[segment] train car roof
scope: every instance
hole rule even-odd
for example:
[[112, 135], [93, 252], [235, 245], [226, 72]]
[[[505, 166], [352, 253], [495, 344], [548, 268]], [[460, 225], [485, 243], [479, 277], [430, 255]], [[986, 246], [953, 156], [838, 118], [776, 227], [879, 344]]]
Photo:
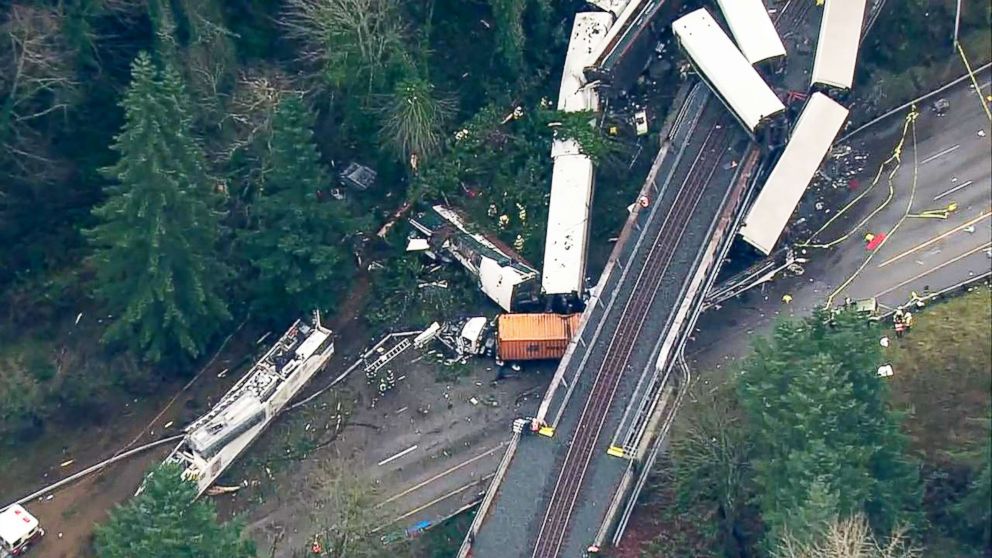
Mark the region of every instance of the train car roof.
[[811, 84], [821, 84], [846, 90], [852, 87], [864, 21], [866, 0], [826, 0], [823, 11], [817, 46], [811, 76]]
[[718, 3], [739, 48], [747, 60], [752, 64], [787, 55], [785, 48], [762, 0], [718, 0]]
[[586, 87], [587, 81], [583, 71], [594, 59], [601, 43], [606, 38], [614, 17], [608, 12], [580, 12], [575, 16], [565, 59], [557, 106], [558, 110], [569, 112], [598, 109], [599, 100], [597, 92], [592, 88]]
[[[562, 153], [554, 158], [542, 279], [542, 289], [547, 294], [560, 294], [581, 293], [584, 289], [586, 257], [588, 249], [589, 220], [594, 182], [594, 165], [589, 157], [562, 147], [554, 151]], [[556, 145], [564, 142], [555, 141]]]
[[771, 253], [796, 207], [826, 155], [848, 115], [848, 109], [821, 93], [813, 93], [798, 119], [790, 139], [747, 215], [740, 233], [745, 240], [766, 255]]
[[705, 8], [701, 8], [681, 17], [673, 23], [673, 30], [689, 57], [708, 83], [749, 130], [753, 133], [765, 119], [785, 111], [783, 104]]

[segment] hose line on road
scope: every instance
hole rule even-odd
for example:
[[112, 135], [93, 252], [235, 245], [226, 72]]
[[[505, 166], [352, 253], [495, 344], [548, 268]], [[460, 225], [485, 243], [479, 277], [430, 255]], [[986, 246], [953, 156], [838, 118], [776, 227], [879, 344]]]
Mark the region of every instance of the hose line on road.
[[[918, 161], [917, 138], [915, 124], [916, 107], [912, 107], [910, 114], [911, 118], [907, 116], [908, 122], [911, 127], [913, 155], [913, 173], [909, 199], [904, 212], [895, 225], [868, 256], [855, 272], [829, 295], [826, 301], [826, 307], [831, 307], [835, 297], [852, 283], [868, 265], [886, 242], [888, 242], [900, 227], [910, 216], [915, 198], [918, 180]], [[901, 150], [902, 140], [899, 145]]]
[[968, 74], [971, 79], [973, 86], [981, 104], [989, 120], [992, 121], [992, 111], [990, 111], [989, 104], [983, 96], [976, 78], [960, 42], [957, 45], [957, 49], [964, 64]]
[[[915, 126], [914, 122], [919, 114], [914, 106], [910, 110], [905, 119], [902, 135], [891, 156], [883, 162], [871, 183], [857, 196], [842, 208], [804, 242], [796, 246], [802, 248], [812, 248], [829, 249], [847, 240], [871, 219], [886, 207], [894, 197], [893, 179], [901, 164], [901, 154], [911, 124]], [[829, 242], [818, 244], [813, 244], [813, 240], [872, 191], [879, 181], [886, 167], [894, 161], [896, 166], [888, 173], [887, 181], [889, 189], [888, 196], [879, 206], [846, 233], [839, 237]]]

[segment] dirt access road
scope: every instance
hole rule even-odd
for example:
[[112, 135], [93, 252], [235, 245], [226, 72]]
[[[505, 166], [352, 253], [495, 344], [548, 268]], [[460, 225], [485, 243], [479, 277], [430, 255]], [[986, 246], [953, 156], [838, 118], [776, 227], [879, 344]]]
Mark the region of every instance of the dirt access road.
[[[128, 447], [137, 446], [180, 433], [180, 427], [206, 409], [237, 380], [237, 374], [231, 373], [222, 378], [216, 377], [221, 371], [232, 366], [253, 350], [253, 342], [258, 336], [258, 331], [242, 331], [233, 336], [213, 361], [203, 369], [203, 375], [170, 405], [168, 401], [183, 388], [184, 382], [180, 381], [164, 384], [156, 397], [115, 402], [104, 414], [107, 418], [101, 423], [82, 426], [62, 425], [51, 427], [42, 438], [0, 457], [0, 505], [4, 505], [108, 458]], [[25, 504], [27, 508], [38, 517], [48, 534], [32, 552], [46, 558], [72, 558], [88, 556], [93, 527], [104, 520], [108, 511], [133, 494], [147, 469], [167, 455], [172, 446], [166, 445], [130, 459], [124, 460], [63, 489]]]

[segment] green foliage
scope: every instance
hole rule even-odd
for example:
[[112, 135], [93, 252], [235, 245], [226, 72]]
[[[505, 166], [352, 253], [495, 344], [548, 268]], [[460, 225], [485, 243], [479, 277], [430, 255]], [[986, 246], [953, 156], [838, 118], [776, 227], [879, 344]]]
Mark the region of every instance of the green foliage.
[[331, 183], [315, 145], [312, 130], [314, 118], [299, 96], [289, 95], [280, 102], [273, 117], [271, 138], [259, 195], [253, 206], [257, 226], [243, 233], [245, 252], [255, 273], [252, 287], [253, 304], [267, 316], [287, 318], [314, 310], [330, 310], [353, 270], [345, 239], [354, 232], [357, 223], [350, 218], [341, 201], [331, 199], [327, 192]]
[[[914, 520], [920, 494], [915, 467], [902, 456], [904, 439], [899, 430], [899, 418], [889, 409], [887, 388], [875, 372], [881, 362], [877, 330], [849, 311], [832, 318], [823, 310], [807, 320], [778, 323], [771, 339], [759, 339], [739, 378], [739, 395], [755, 441], [754, 478], [758, 503], [769, 532], [767, 541], [777, 541], [786, 533], [814, 533], [816, 523], [833, 507], [833, 514], [844, 517], [865, 512], [878, 532], [887, 532], [902, 522]], [[814, 494], [816, 507], [807, 505]]]
[[95, 292], [113, 316], [103, 339], [109, 343], [122, 342], [151, 362], [199, 356], [207, 342], [229, 316], [220, 288], [227, 272], [214, 253], [219, 229], [218, 214], [212, 209], [214, 185], [205, 168], [202, 152], [190, 131], [189, 103], [178, 75], [172, 71], [158, 72], [147, 55], [141, 54], [133, 64], [133, 79], [123, 102], [127, 120], [113, 147], [120, 160], [105, 172], [117, 182], [106, 187], [107, 200], [92, 211], [100, 223], [86, 233], [95, 250], [91, 260], [96, 276]]
[[175, 464], [162, 464], [147, 477], [141, 493], [112, 512], [108, 521], [96, 529], [95, 545], [98, 558], [252, 558], [256, 556], [253, 544], [241, 538], [241, 526], [235, 523], [221, 524], [213, 505], [209, 500], [196, 500], [196, 489], [194, 484], [181, 478], [181, 468]]
[[754, 449], [737, 401], [731, 388], [725, 384], [721, 384], [706, 393], [695, 385], [681, 410], [677, 428], [672, 437], [671, 456], [674, 469], [672, 473], [676, 507], [682, 517], [703, 516], [702, 525], [714, 527], [708, 532], [703, 531], [707, 545], [714, 551], [731, 557], [744, 550], [738, 547], [754, 542], [753, 525], [757, 523], [750, 501], [753, 498], [750, 465]]
[[449, 139], [444, 153], [429, 163], [416, 178], [412, 198], [445, 199], [469, 212], [472, 222], [487, 231], [495, 231], [501, 240], [512, 246], [527, 260], [538, 261], [543, 251], [544, 228], [546, 223], [551, 168], [549, 157], [552, 139], [547, 128], [549, 112], [540, 108], [532, 110], [524, 107], [505, 109], [497, 105], [488, 105], [470, 119]]
[[[446, 266], [428, 275], [420, 257], [416, 254], [405, 254], [396, 250], [384, 259], [384, 268], [371, 272], [372, 290], [372, 303], [364, 316], [373, 326], [390, 329], [416, 327], [422, 327], [436, 320], [479, 311], [479, 306], [487, 303], [475, 284], [465, 278], [465, 272], [456, 266]], [[446, 283], [447, 287], [419, 285], [429, 283]]]
[[380, 134], [382, 142], [390, 147], [404, 160], [410, 160], [414, 156], [419, 160], [426, 160], [436, 152], [441, 145], [444, 124], [454, 113], [457, 107], [454, 100], [438, 93], [430, 82], [423, 79], [414, 78], [400, 80], [395, 86], [392, 93], [384, 97], [381, 109], [382, 121]]
[[[910, 0], [895, 7], [890, 6], [880, 15], [876, 26], [868, 37], [867, 44], [863, 51], [870, 54], [866, 59], [867, 65], [883, 68], [896, 73], [903, 72], [914, 66], [928, 64], [942, 59], [956, 56], [952, 44], [957, 0]], [[992, 6], [987, 2], [961, 2], [962, 11], [960, 33], [966, 33], [975, 29], [982, 30], [987, 33], [992, 22]]]
[[409, 62], [405, 43], [406, 37], [405, 25], [401, 15], [401, 5], [398, 0], [288, 0], [282, 22], [289, 35], [299, 41], [303, 48], [302, 58], [312, 64], [319, 82], [334, 90], [351, 91], [365, 95], [384, 90], [384, 84], [389, 83], [390, 73]]
[[504, 61], [512, 68], [517, 68], [522, 64], [525, 36], [523, 26], [523, 20], [528, 0], [488, 0], [496, 22], [497, 47]]
[[992, 331], [988, 326], [992, 321], [992, 301], [988, 287], [982, 287], [973, 292], [926, 309], [915, 316], [912, 332], [894, 343], [893, 367], [898, 373], [893, 377], [892, 388], [894, 401], [901, 407], [913, 410], [907, 415], [906, 424], [914, 449], [922, 454], [929, 463], [938, 463], [953, 450], [978, 443], [987, 436], [984, 420], [992, 403], [992, 380], [988, 372], [992, 366]]
[[35, 432], [40, 425], [42, 412], [43, 394], [38, 381], [27, 369], [22, 363], [9, 358], [5, 358], [0, 361], [0, 436], [24, 437]]
[[449, 558], [456, 555], [470, 527], [475, 515], [473, 510], [452, 517], [439, 524], [433, 526], [426, 532], [417, 538], [413, 544], [414, 548], [414, 556], [421, 558]]
[[150, 0], [148, 4], [149, 16], [155, 32], [155, 55], [157, 60], [177, 70], [188, 85], [189, 95], [194, 102], [190, 107], [190, 115], [198, 128], [210, 127], [225, 117], [224, 95], [232, 88], [237, 68], [236, 55], [231, 33], [227, 29], [224, 21], [222, 0]]
[[963, 542], [970, 545], [977, 550], [992, 548], [992, 431], [990, 423], [985, 420], [986, 435], [983, 443], [961, 456], [971, 466], [972, 476], [963, 497], [950, 508], [950, 515], [957, 521], [951, 525], [949, 530]]
[[574, 140], [579, 146], [581, 153], [588, 155], [593, 161], [600, 162], [605, 158], [617, 151], [618, 146], [606, 138], [595, 125], [597, 116], [591, 111], [567, 112], [559, 112], [545, 112], [541, 117], [555, 127], [555, 137], [562, 140]]
[[373, 303], [365, 317], [375, 326], [388, 326], [410, 317], [410, 306], [415, 303], [417, 291], [418, 276], [423, 271], [423, 267], [418, 258], [412, 256], [400, 257], [390, 258], [388, 267], [374, 272], [372, 276], [373, 286]]

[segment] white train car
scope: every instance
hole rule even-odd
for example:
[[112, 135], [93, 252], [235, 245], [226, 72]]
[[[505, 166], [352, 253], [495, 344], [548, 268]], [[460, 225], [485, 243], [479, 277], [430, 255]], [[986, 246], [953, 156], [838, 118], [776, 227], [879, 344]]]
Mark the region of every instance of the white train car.
[[554, 159], [542, 279], [542, 291], [547, 295], [566, 295], [579, 296], [584, 292], [587, 249], [589, 238], [590, 214], [594, 188], [595, 169], [592, 161], [588, 156], [579, 154], [576, 146], [556, 140], [555, 151], [559, 153]]
[[826, 0], [824, 7], [811, 77], [811, 87], [823, 86], [847, 91], [852, 87], [864, 21], [867, 0]]
[[750, 133], [754, 134], [770, 120], [784, 112], [785, 108], [783, 104], [704, 7], [677, 19], [673, 24], [673, 31], [691, 61], [702, 77]]
[[184, 438], [165, 461], [176, 463], [183, 469], [183, 478], [196, 483], [198, 496], [203, 494], [230, 465], [250, 446], [286, 405], [328, 361], [334, 352], [334, 346], [330, 331], [321, 325], [318, 312], [312, 325], [297, 319], [292, 325], [251, 369], [227, 392], [209, 412], [186, 427]]
[[599, 97], [594, 87], [590, 87], [583, 70], [592, 62], [595, 55], [599, 52], [601, 43], [608, 37], [613, 21], [612, 13], [605, 12], [580, 12], [575, 16], [565, 59], [557, 104], [557, 109], [566, 112], [575, 112], [587, 110], [597, 110], [599, 106]]
[[806, 104], [795, 125], [790, 139], [781, 156], [771, 171], [763, 187], [746, 216], [740, 233], [744, 240], [766, 255], [771, 253], [795, 209], [848, 116], [848, 109], [818, 91], [812, 95]]
[[740, 50], [748, 61], [753, 65], [761, 62], [779, 59], [786, 55], [785, 47], [772, 21], [762, 0], [718, 0], [719, 6], [730, 28], [732, 34]]
[[[571, 140], [555, 139], [552, 148], [553, 168], [542, 279], [542, 291], [549, 296], [556, 295], [578, 297], [584, 292], [590, 214], [594, 185], [595, 168], [592, 160], [581, 152], [577, 143]], [[566, 56], [557, 106], [558, 110], [569, 112], [599, 110], [599, 98], [597, 93], [587, 82], [582, 70], [591, 63], [613, 22], [613, 15], [603, 12], [583, 12], [576, 15]]]
[[610, 12], [615, 15], [620, 15], [627, 6], [632, 0], [589, 0], [589, 3], [594, 5], [605, 11]]

